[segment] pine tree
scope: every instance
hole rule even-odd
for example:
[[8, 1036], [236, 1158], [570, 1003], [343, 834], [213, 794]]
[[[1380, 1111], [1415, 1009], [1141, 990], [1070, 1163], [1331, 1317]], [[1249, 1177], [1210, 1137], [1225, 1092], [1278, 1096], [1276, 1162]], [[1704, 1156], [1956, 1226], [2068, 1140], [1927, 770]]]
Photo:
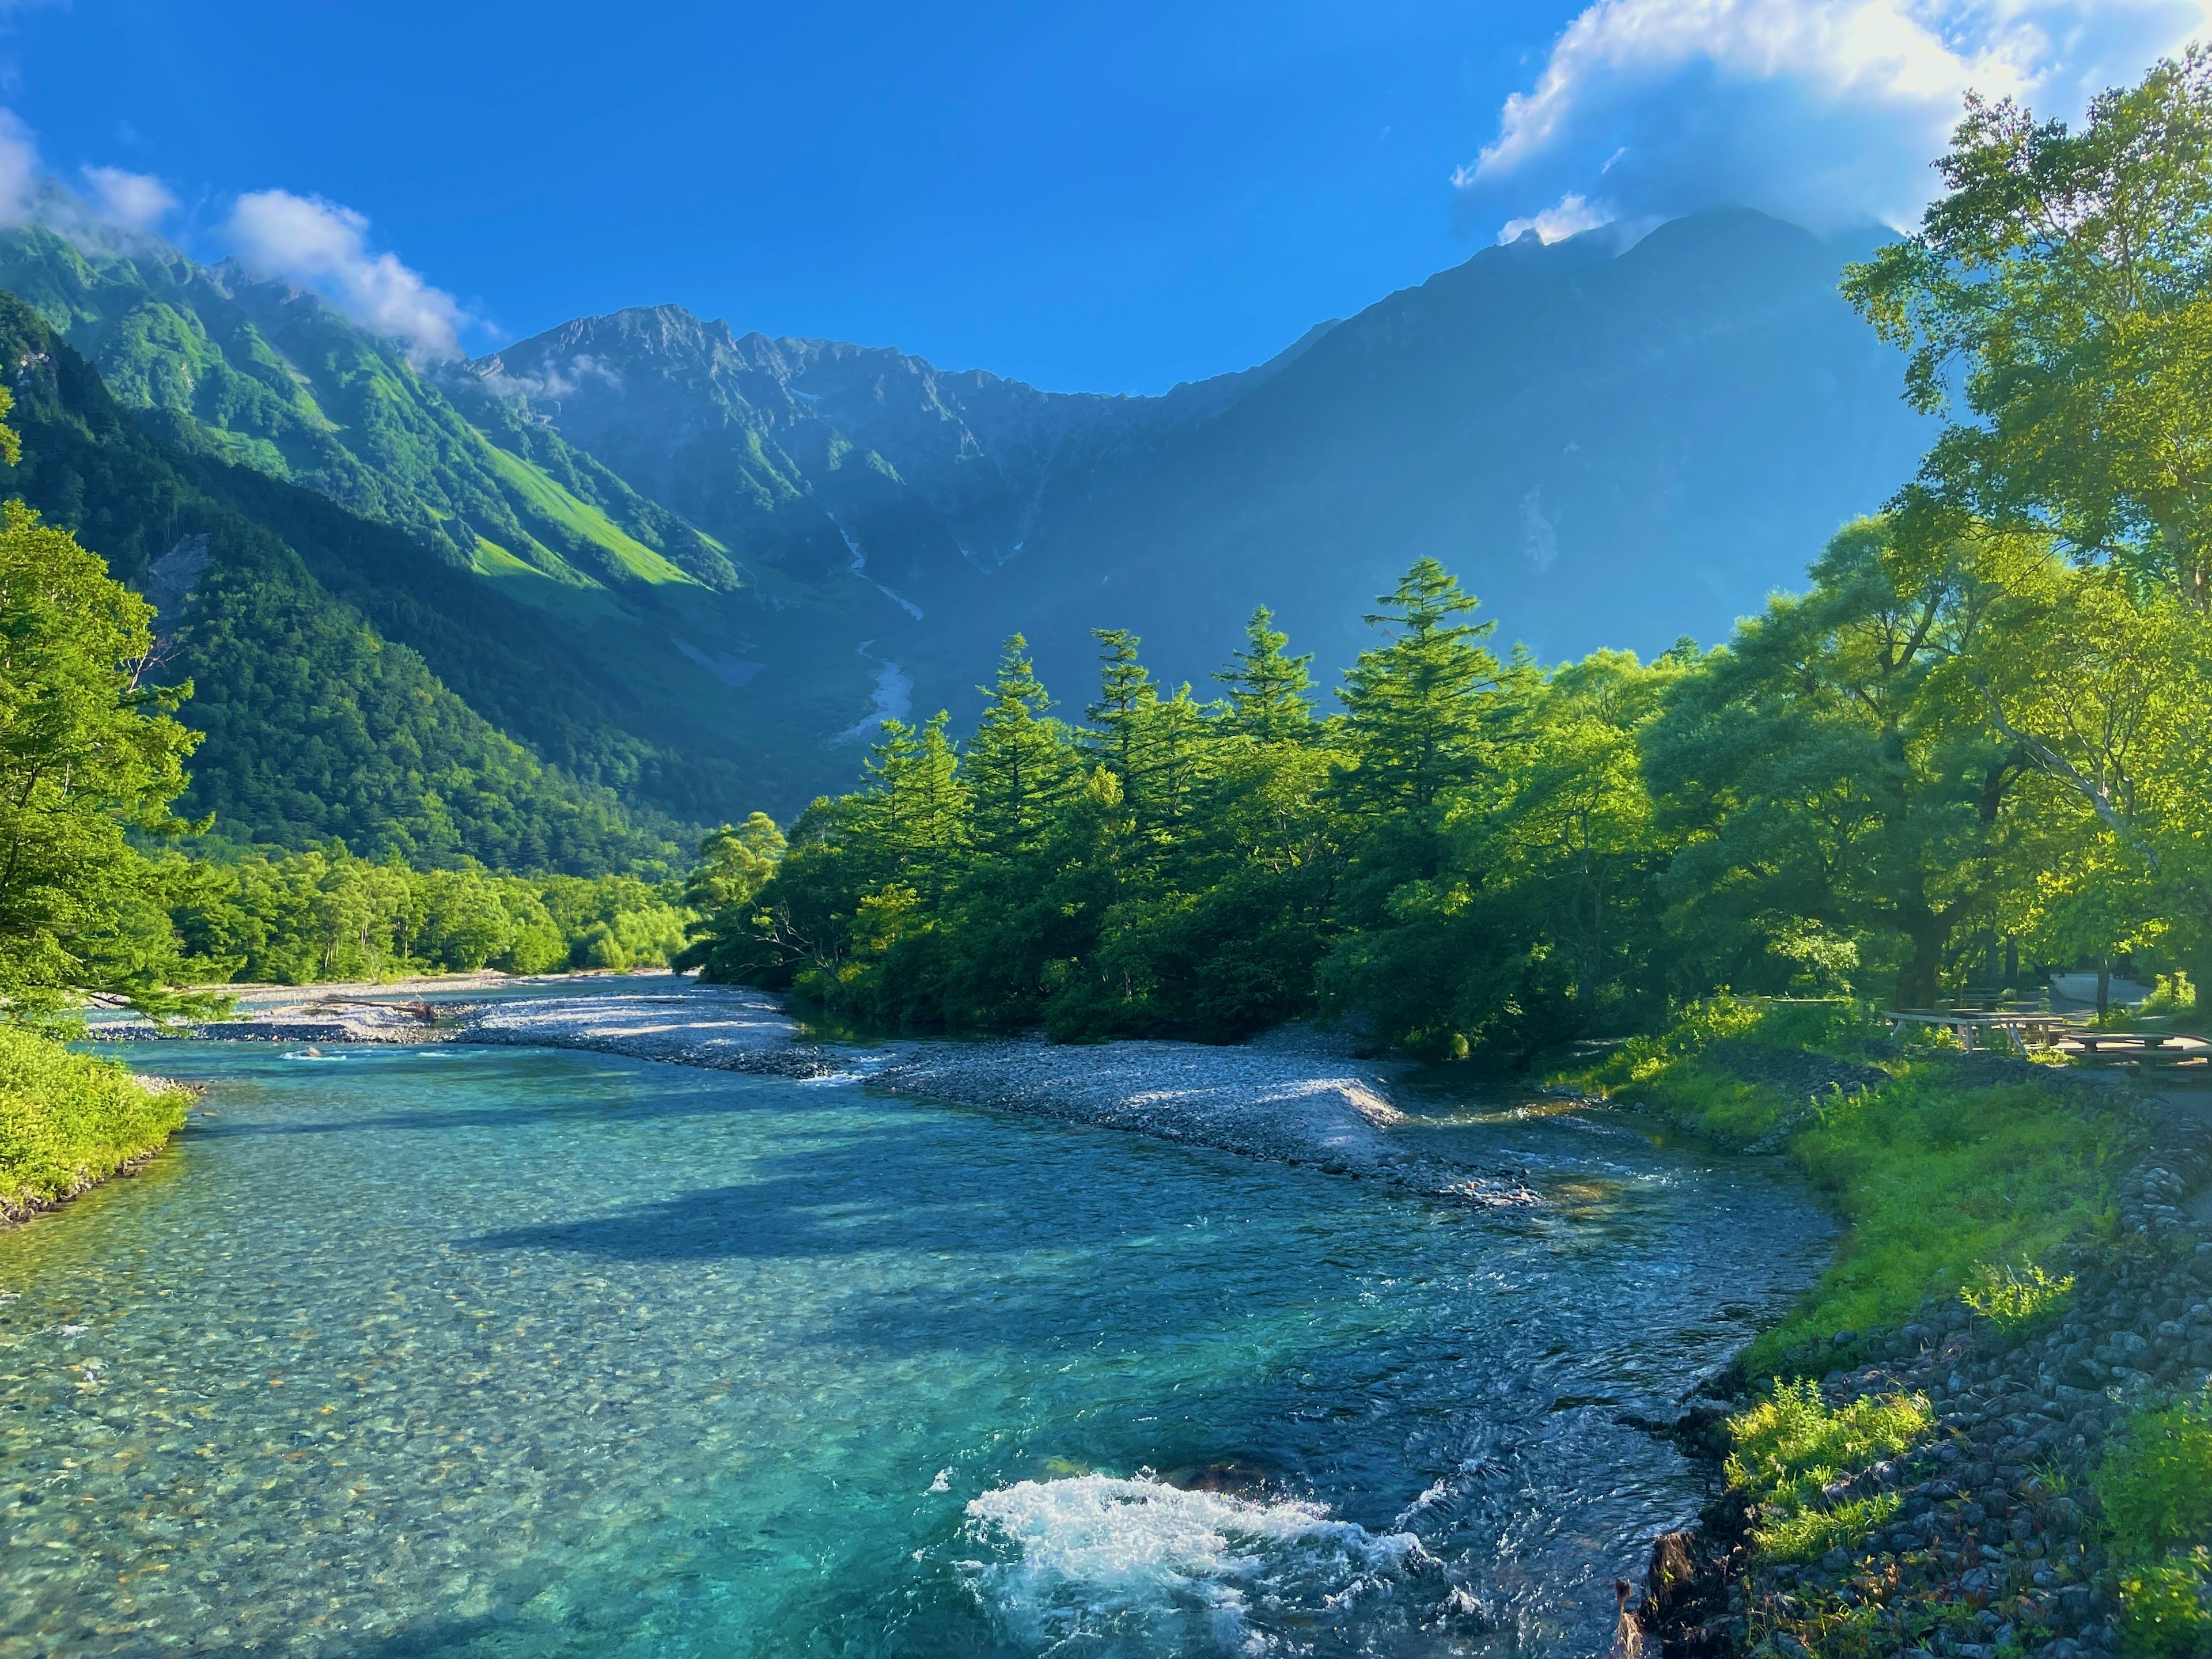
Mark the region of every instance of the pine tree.
[[1154, 806], [1150, 797], [1149, 728], [1159, 703], [1158, 690], [1138, 657], [1139, 637], [1125, 629], [1093, 629], [1103, 648], [1100, 697], [1085, 709], [1090, 728], [1085, 739], [1098, 760], [1115, 777], [1129, 811], [1141, 829], [1148, 824]]
[[1425, 811], [1445, 792], [1474, 778], [1496, 738], [1495, 715], [1504, 677], [1498, 658], [1480, 644], [1495, 623], [1465, 621], [1480, 605], [1437, 562], [1425, 557], [1414, 564], [1392, 593], [1377, 601], [1386, 609], [1363, 620], [1387, 630], [1388, 644], [1362, 653], [1337, 694], [1346, 707], [1356, 767], [1346, 781], [1347, 793], [1369, 810], [1405, 807]]
[[1046, 717], [1051, 701], [1036, 676], [1024, 637], [1018, 633], [1005, 641], [995, 684], [980, 689], [990, 702], [969, 745], [964, 769], [973, 804], [973, 837], [980, 851], [1002, 858], [1029, 850], [1037, 844], [1054, 806], [1067, 795], [1073, 766], [1062, 726]]
[[1265, 605], [1256, 608], [1247, 624], [1248, 649], [1233, 653], [1231, 664], [1213, 677], [1230, 689], [1230, 709], [1222, 729], [1265, 744], [1305, 741], [1314, 734], [1315, 724], [1310, 697], [1311, 653], [1291, 656], [1284, 652], [1288, 635], [1273, 628], [1273, 612]]

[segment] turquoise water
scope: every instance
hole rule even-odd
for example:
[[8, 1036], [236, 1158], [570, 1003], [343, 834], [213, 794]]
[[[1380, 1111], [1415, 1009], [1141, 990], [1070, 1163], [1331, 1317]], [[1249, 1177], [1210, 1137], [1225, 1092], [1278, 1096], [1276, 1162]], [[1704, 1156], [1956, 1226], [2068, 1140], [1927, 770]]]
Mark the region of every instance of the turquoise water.
[[1582, 1120], [1492, 1113], [1437, 1091], [1413, 1134], [1475, 1163], [1522, 1164], [1558, 1200], [1540, 1213], [1472, 1211], [1359, 1182], [1112, 1133], [793, 1083], [527, 1048], [349, 1050], [322, 1060], [205, 1044], [135, 1049], [134, 1064], [210, 1083], [203, 1115], [151, 1168], [0, 1239], [0, 1655], [834, 1656], [1582, 1653], [1602, 1645], [1613, 1573], [1638, 1566], [1650, 1534], [1695, 1510], [1698, 1484], [1674, 1450], [1618, 1418], [1657, 1412], [1817, 1267], [1826, 1229], [1789, 1190]]

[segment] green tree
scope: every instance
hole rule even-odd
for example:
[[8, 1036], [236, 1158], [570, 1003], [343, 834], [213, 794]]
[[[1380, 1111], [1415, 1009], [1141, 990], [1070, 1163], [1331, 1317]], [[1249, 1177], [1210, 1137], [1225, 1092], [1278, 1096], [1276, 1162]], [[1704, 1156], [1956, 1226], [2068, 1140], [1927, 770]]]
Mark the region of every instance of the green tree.
[[2212, 294], [2203, 277], [2212, 264], [2212, 52], [2193, 46], [2181, 60], [2162, 62], [2136, 87], [2100, 94], [2079, 132], [2013, 104], [1972, 99], [1940, 168], [1947, 191], [1926, 212], [1921, 229], [1848, 272], [1844, 291], [1886, 338], [1908, 350], [1907, 392], [1917, 406], [1948, 418], [1900, 511], [1960, 513], [1996, 530], [2047, 536], [2079, 561], [2114, 561], [2156, 577], [2201, 613], [2212, 606]]
[[1229, 688], [1229, 710], [1222, 723], [1224, 731], [1266, 744], [1310, 741], [1316, 726], [1311, 701], [1310, 653], [1293, 656], [1285, 651], [1289, 636], [1273, 627], [1273, 612], [1264, 605], [1256, 608], [1246, 625], [1247, 645], [1213, 678]]
[[1387, 643], [1361, 653], [1337, 694], [1346, 708], [1348, 746], [1356, 763], [1346, 781], [1346, 793], [1369, 812], [1402, 807], [1425, 812], [1449, 791], [1471, 781], [1498, 742], [1504, 672], [1498, 659], [1480, 643], [1494, 630], [1494, 623], [1466, 621], [1480, 606], [1433, 558], [1418, 561], [1365, 622], [1385, 631]]
[[1956, 544], [1925, 555], [1898, 541], [1889, 523], [1867, 520], [1841, 531], [1813, 568], [1810, 593], [1778, 599], [1676, 686], [1645, 744], [1644, 769], [1668, 832], [1682, 838], [1668, 876], [1690, 984], [1769, 989], [1788, 958], [1777, 942], [1802, 939], [1808, 923], [1858, 942], [1895, 972], [1894, 994], [1902, 1006], [1932, 1003], [1958, 935], [1988, 921], [2005, 869], [2002, 854], [2027, 760], [2015, 745], [1993, 735], [1958, 692], [1951, 665], [1975, 646], [1987, 595]]
[[53, 1008], [69, 987], [120, 992], [153, 1006], [163, 1000], [162, 978], [174, 960], [166, 950], [93, 949], [117, 912], [144, 893], [152, 873], [125, 839], [125, 829], [165, 836], [187, 828], [168, 808], [185, 787], [183, 763], [198, 739], [172, 716], [191, 688], [143, 684], [152, 646], [152, 607], [106, 575], [104, 563], [64, 530], [43, 525], [21, 501], [9, 501], [0, 521], [0, 994], [17, 1015]]
[[1024, 637], [1016, 633], [1005, 642], [994, 684], [980, 690], [989, 701], [969, 747], [964, 767], [970, 788], [975, 840], [984, 854], [1005, 857], [1034, 849], [1053, 810], [1068, 793], [1073, 768], [1065, 727], [1046, 716], [1052, 702], [1036, 676]]

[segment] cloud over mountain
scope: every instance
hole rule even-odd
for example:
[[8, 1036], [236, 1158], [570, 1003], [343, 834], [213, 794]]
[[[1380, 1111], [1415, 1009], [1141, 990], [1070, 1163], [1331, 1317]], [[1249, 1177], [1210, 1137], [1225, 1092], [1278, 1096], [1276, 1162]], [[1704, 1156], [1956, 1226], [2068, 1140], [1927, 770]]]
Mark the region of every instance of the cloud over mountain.
[[1935, 190], [1930, 159], [1943, 149], [1967, 91], [2021, 99], [2042, 112], [2074, 118], [2096, 89], [2138, 79], [2151, 61], [2205, 28], [2209, 12], [2198, 0], [1595, 0], [1562, 32], [1533, 86], [1507, 99], [1493, 139], [1455, 177], [1467, 212], [1509, 219], [1508, 234], [1574, 228], [1610, 218], [1661, 218], [1724, 202], [1747, 204], [1823, 228], [1878, 219], [1896, 228], [1912, 223]]
[[434, 287], [389, 252], [371, 252], [368, 242], [368, 220], [358, 211], [322, 198], [270, 188], [240, 197], [227, 226], [228, 239], [239, 261], [260, 274], [285, 278], [321, 293], [347, 318], [371, 331], [407, 342], [412, 354], [422, 360], [450, 360], [462, 355], [459, 335], [474, 320], [451, 294]]
[[105, 221], [139, 231], [150, 231], [179, 205], [175, 195], [156, 178], [112, 167], [88, 165], [82, 171], [91, 190], [95, 212]]

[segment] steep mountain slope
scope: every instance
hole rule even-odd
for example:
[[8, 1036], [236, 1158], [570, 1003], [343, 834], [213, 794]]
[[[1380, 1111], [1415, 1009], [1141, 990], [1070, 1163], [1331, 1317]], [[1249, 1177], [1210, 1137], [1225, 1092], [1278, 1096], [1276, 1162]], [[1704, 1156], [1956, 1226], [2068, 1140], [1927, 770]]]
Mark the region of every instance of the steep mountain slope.
[[1685, 633], [1711, 641], [1801, 571], [1839, 522], [1876, 507], [1913, 470], [1927, 434], [1899, 398], [1899, 365], [1834, 292], [1844, 252], [1794, 227], [1742, 211], [1705, 214], [1663, 226], [1624, 252], [1601, 232], [1546, 248], [1533, 239], [1485, 252], [1343, 323], [1279, 375], [1180, 440], [1152, 469], [1033, 536], [994, 623], [1027, 629], [1059, 684], [1074, 690], [1088, 673], [1087, 628], [1104, 622], [1142, 633], [1148, 654], [1174, 677], [1202, 675], [1226, 654], [1235, 621], [1264, 601], [1325, 670], [1343, 666], [1366, 641], [1358, 617], [1416, 556], [1437, 556], [1483, 599], [1505, 640], [1523, 639], [1547, 659], [1613, 644], [1654, 653]]
[[[303, 293], [155, 249], [81, 248], [42, 229], [0, 233], [0, 274], [114, 375], [124, 400], [206, 468], [225, 455], [283, 483], [233, 478], [229, 495], [275, 515], [324, 588], [344, 595], [491, 719], [577, 775], [686, 818], [793, 811], [813, 792], [847, 782], [879, 717], [951, 707], [964, 726], [1000, 638], [1026, 631], [1055, 692], [1079, 705], [1093, 678], [1092, 626], [1130, 626], [1164, 677], [1199, 680], [1225, 657], [1252, 605], [1267, 602], [1328, 676], [1366, 643], [1358, 617], [1414, 556], [1432, 553], [1462, 574], [1512, 638], [1552, 658], [1612, 643], [1654, 652], [1685, 632], [1709, 641], [1800, 571], [1838, 522], [1877, 506], [1913, 466], [1925, 432], [1898, 397], [1898, 365], [1834, 292], [1846, 250], [1755, 213], [1718, 211], [1668, 224], [1631, 248], [1608, 233], [1496, 248], [1304, 338], [1269, 363], [1150, 398], [1054, 393], [882, 349], [743, 334], [669, 306], [574, 321], [475, 363], [422, 369]], [[391, 527], [316, 526], [297, 483]]]
[[740, 556], [815, 581], [840, 571], [860, 572], [910, 604], [952, 603], [1018, 552], [1040, 521], [1076, 511], [1099, 487], [1158, 453], [1176, 433], [1224, 408], [1296, 357], [1326, 325], [1268, 364], [1151, 398], [1048, 392], [978, 371], [948, 372], [895, 349], [733, 333], [726, 322], [702, 320], [678, 306], [659, 306], [573, 321], [473, 364], [485, 387], [708, 531]]
[[[185, 452], [137, 424], [107, 392], [92, 368], [19, 301], [0, 295], [0, 355], [15, 395], [22, 461], [0, 467], [0, 493], [21, 495], [53, 521], [65, 525], [161, 608], [157, 676], [196, 683], [184, 717], [207, 734], [182, 811], [214, 813], [219, 835], [298, 847], [342, 836], [357, 851], [441, 862], [467, 854], [499, 867], [589, 871], [681, 856], [665, 824], [642, 830], [611, 793], [552, 771], [442, 685], [417, 654], [384, 638], [356, 610], [333, 598], [271, 522], [290, 520], [327, 567], [352, 539], [362, 571], [386, 556], [380, 587], [436, 594], [437, 564], [404, 538], [356, 519], [319, 497]], [[655, 757], [556, 679], [544, 695], [580, 747], [611, 769], [651, 763]], [[528, 635], [517, 633], [489, 673], [545, 678], [550, 662], [532, 659]], [[243, 495], [228, 487], [241, 477], [254, 488]]]

